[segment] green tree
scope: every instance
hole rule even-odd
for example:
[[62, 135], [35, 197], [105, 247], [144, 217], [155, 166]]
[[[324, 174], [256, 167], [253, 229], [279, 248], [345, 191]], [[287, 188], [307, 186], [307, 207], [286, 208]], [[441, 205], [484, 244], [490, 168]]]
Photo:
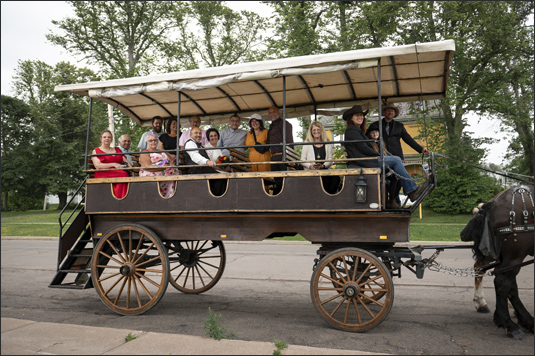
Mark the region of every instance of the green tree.
[[160, 53], [162, 40], [168, 36], [169, 31], [174, 25], [169, 19], [169, 15], [174, 6], [173, 2], [163, 1], [69, 1], [76, 15], [62, 20], [55, 20], [51, 22], [66, 34], [56, 34], [50, 33], [45, 36], [53, 44], [61, 46], [74, 55], [81, 55], [90, 63], [99, 65], [106, 74], [106, 78], [123, 78], [147, 74], [154, 70]]
[[164, 68], [168, 71], [173, 71], [187, 69], [196, 69], [200, 67], [213, 67], [258, 60], [262, 57], [262, 51], [252, 47], [260, 41], [262, 32], [265, 28], [265, 20], [256, 13], [248, 11], [237, 12], [226, 6], [224, 2], [214, 1], [188, 1], [190, 2], [177, 3], [173, 10], [173, 22], [178, 29], [177, 40], [173, 39], [167, 41], [164, 46], [165, 53], [168, 60]]
[[[16, 70], [14, 85], [16, 93], [29, 105], [30, 113], [34, 120], [32, 124], [33, 129], [32, 162], [33, 168], [40, 170], [37, 176], [34, 171], [25, 171], [26, 175], [33, 174], [38, 178], [39, 184], [45, 186], [47, 194], [58, 194], [60, 201], [59, 210], [66, 204], [68, 192], [77, 188], [83, 178], [84, 160], [82, 156], [85, 150], [88, 108], [88, 102], [87, 98], [64, 92], [54, 92], [55, 85], [85, 82], [98, 79], [92, 71], [86, 68], [78, 68], [69, 63], [61, 62], [53, 67], [41, 61], [19, 61], [19, 66]], [[98, 134], [107, 124], [104, 104], [96, 103], [93, 108], [91, 147], [96, 147], [99, 143]]]
[[274, 32], [275, 36], [267, 39], [268, 55], [273, 58], [281, 58], [323, 53], [321, 42], [322, 31], [325, 27], [323, 20], [323, 16], [327, 9], [325, 2], [319, 1], [264, 1], [264, 3], [272, 7], [274, 12], [272, 28]]
[[40, 166], [35, 164], [34, 147], [34, 139], [33, 118], [30, 114], [30, 107], [23, 101], [13, 97], [1, 95], [1, 150], [2, 172], [1, 178], [2, 194], [2, 210], [13, 208], [17, 210], [25, 210], [38, 207], [42, 203], [46, 188], [38, 182], [37, 178], [40, 174]]

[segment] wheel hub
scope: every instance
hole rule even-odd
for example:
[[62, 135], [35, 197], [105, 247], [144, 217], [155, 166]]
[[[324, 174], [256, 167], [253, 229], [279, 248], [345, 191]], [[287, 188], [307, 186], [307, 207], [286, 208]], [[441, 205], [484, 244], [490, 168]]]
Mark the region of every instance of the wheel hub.
[[198, 260], [198, 255], [197, 251], [184, 249], [185, 250], [180, 251], [179, 256], [179, 260], [185, 267], [189, 267], [189, 268], [193, 267], [197, 264]]
[[352, 299], [357, 298], [360, 292], [360, 288], [357, 283], [353, 282], [348, 282], [344, 285], [344, 289], [343, 290], [346, 297]]
[[130, 277], [134, 275], [135, 273], [136, 268], [135, 267], [131, 262], [126, 262], [125, 264], [121, 266], [120, 271], [120, 273], [124, 276]]

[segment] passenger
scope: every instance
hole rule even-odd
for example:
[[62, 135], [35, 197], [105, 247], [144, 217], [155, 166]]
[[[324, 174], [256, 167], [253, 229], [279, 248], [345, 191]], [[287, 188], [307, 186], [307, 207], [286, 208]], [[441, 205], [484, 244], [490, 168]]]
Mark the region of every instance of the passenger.
[[[139, 161], [142, 168], [139, 173], [139, 177], [152, 176], [166, 176], [179, 175], [179, 169], [168, 167], [173, 164], [169, 161], [168, 155], [164, 152], [154, 152], [152, 153], [144, 153], [140, 155]], [[163, 196], [167, 198], [173, 196], [175, 189], [175, 181], [165, 181], [163, 182], [159, 182], [160, 191]], [[150, 133], [146, 137], [146, 141], [148, 148], [144, 151], [158, 151], [158, 136], [154, 134]], [[152, 168], [145, 168], [150, 167]]]
[[139, 151], [143, 151], [147, 149], [146, 136], [151, 133], [160, 136], [162, 132], [163, 119], [159, 116], [154, 116], [151, 120], [152, 131], [146, 132], [143, 134], [141, 138], [137, 147], [138, 147]]
[[[268, 117], [272, 122], [268, 131], [268, 137], [267, 144], [283, 144], [283, 120], [280, 115], [279, 109], [275, 107], [270, 107], [268, 110]], [[272, 155], [271, 160], [274, 161], [282, 161], [283, 146], [271, 146], [270, 150]], [[294, 142], [293, 138], [292, 125], [286, 120], [286, 143], [291, 144]], [[275, 178], [276, 185], [272, 194], [277, 195], [282, 190], [283, 178]], [[271, 171], [286, 171], [288, 167], [284, 164], [273, 164], [271, 167]], [[289, 146], [293, 149], [293, 145]]]
[[[386, 206], [387, 209], [401, 209], [401, 206], [396, 202], [396, 198], [399, 194], [401, 187], [401, 181], [396, 176], [392, 175], [387, 178], [387, 186], [388, 196]], [[371, 139], [378, 140], [379, 138], [379, 133], [378, 129], [373, 128], [369, 128], [366, 134], [367, 137]], [[380, 152], [379, 145], [377, 142], [370, 142], [375, 151]], [[386, 150], [386, 148], [383, 144], [383, 156], [392, 156], [392, 154]]]
[[[206, 174], [219, 173], [216, 170], [217, 165], [215, 161], [210, 160], [205, 150], [193, 150], [191, 151], [184, 151], [184, 158], [186, 165], [208, 165], [208, 167], [198, 167], [188, 168], [188, 174]], [[185, 150], [200, 148], [203, 148], [202, 142], [202, 134], [201, 129], [197, 127], [193, 127], [191, 131], [191, 138], [185, 144]], [[212, 193], [217, 196], [222, 196], [226, 188], [226, 179], [211, 179], [209, 182]]]
[[[201, 120], [199, 116], [192, 116], [189, 120], [191, 129], [184, 132], [180, 135], [179, 144], [180, 148], [183, 149], [185, 145], [185, 144], [191, 137], [191, 133], [192, 129], [196, 127], [199, 128], [201, 123]], [[202, 135], [201, 142], [204, 147], [208, 142], [206, 135], [206, 131], [205, 130], [201, 130]]]
[[[177, 146], [177, 127], [178, 127], [176, 118], [170, 118], [166, 124], [166, 133], [161, 134], [159, 137], [158, 149], [162, 151], [167, 150], [175, 150]], [[171, 165], [175, 165], [176, 161], [176, 155], [170, 152], [166, 152], [166, 154], [169, 158]]]
[[[104, 130], [100, 136], [101, 146], [93, 150], [92, 154], [118, 153], [116, 155], [106, 156], [97, 156], [91, 157], [93, 164], [96, 169], [105, 169], [114, 168], [133, 167], [118, 147], [110, 147], [112, 140], [112, 134], [110, 130]], [[103, 171], [94, 173], [95, 178], [129, 177], [129, 173], [123, 170], [115, 170], [113, 171]], [[114, 196], [119, 199], [121, 199], [125, 197], [128, 191], [128, 183], [114, 183], [112, 184]]]
[[[304, 145], [302, 149], [301, 160], [305, 161], [322, 160], [329, 160], [333, 158], [333, 144], [315, 144], [313, 145]], [[308, 129], [305, 142], [325, 142], [329, 141], [325, 130], [321, 122], [317, 121], [313, 121]], [[340, 183], [340, 176], [322, 176], [322, 181], [325, 191], [331, 194], [335, 194], [338, 190]], [[308, 163], [302, 163], [305, 169], [315, 170], [328, 169], [332, 164], [332, 162], [318, 162], [314, 164]]]
[[[385, 147], [392, 155], [400, 157], [403, 161], [404, 155], [400, 140], [402, 140], [417, 152], [427, 155], [429, 153], [427, 149], [418, 144], [406, 130], [403, 123], [402, 123], [393, 119], [399, 116], [400, 112], [399, 108], [393, 104], [388, 104], [382, 108], [383, 117], [382, 122], [383, 138]], [[379, 121], [370, 124], [370, 129], [379, 130]], [[396, 204], [401, 204], [399, 193], [396, 196]]]
[[[265, 145], [267, 141], [267, 136], [268, 130], [264, 128], [262, 117], [258, 114], [254, 112], [249, 121], [250, 131], [246, 134], [245, 145], [251, 146], [258, 144]], [[271, 153], [268, 146], [260, 146], [257, 148], [253, 147], [249, 149], [249, 162], [269, 162], [271, 159]], [[251, 165], [251, 169], [253, 172], [264, 171], [270, 171], [270, 164], [259, 164], [257, 165]]]
[[[207, 145], [203, 146], [206, 148], [212, 148], [218, 147], [217, 145], [220, 138], [219, 132], [214, 128], [209, 128], [206, 132], [207, 137], [209, 141]], [[219, 157], [223, 156], [222, 149], [214, 149], [212, 150], [205, 150], [210, 160], [211, 160], [217, 163]], [[227, 166], [220, 169], [227, 172], [231, 172], [231, 166]]]
[[[375, 157], [378, 159], [370, 160], [352, 161], [348, 163], [348, 168], [378, 167], [382, 167], [382, 164], [379, 152], [374, 150], [369, 142], [353, 142], [344, 144], [349, 158], [360, 158]], [[365, 116], [368, 112], [363, 111], [360, 105], [356, 105], [347, 110], [343, 114], [343, 119], [347, 122], [347, 126], [344, 141], [363, 140], [369, 139], [365, 135]], [[384, 156], [385, 165], [389, 167], [402, 178], [401, 183], [405, 194], [413, 201], [417, 200], [427, 186], [427, 181], [418, 187], [410, 177], [402, 163], [401, 158], [394, 156]]]
[[[126, 135], [122, 135], [119, 139], [119, 147], [118, 147], [123, 153], [129, 153], [134, 152], [130, 150], [131, 144], [131, 140], [130, 136]], [[126, 157], [128, 161], [132, 164], [132, 156], [128, 154], [126, 154]]]
[[[244, 146], [245, 142], [247, 131], [239, 128], [241, 120], [237, 114], [233, 114], [229, 119], [229, 128], [221, 131], [218, 146], [223, 148], [222, 151], [223, 155], [230, 156], [230, 153], [228, 149], [225, 149], [225, 147], [240, 146]], [[234, 148], [240, 152], [244, 152], [246, 150], [243, 148]]]

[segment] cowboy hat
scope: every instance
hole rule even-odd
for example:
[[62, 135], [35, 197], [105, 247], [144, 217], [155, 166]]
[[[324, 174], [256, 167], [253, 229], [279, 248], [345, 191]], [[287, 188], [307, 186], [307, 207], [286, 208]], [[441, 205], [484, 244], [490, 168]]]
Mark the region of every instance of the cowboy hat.
[[343, 113], [343, 118], [345, 121], [350, 120], [353, 116], [354, 114], [361, 113], [364, 115], [362, 116], [366, 116], [369, 110], [363, 111], [361, 106], [359, 105], [354, 105], [353, 107], [347, 110]]
[[393, 104], [388, 104], [382, 108], [383, 114], [386, 109], [391, 109], [395, 111], [395, 115], [394, 118], [398, 116], [399, 116], [400, 111], [398, 107]]
[[263, 120], [261, 116], [257, 113], [255, 113], [250, 116], [249, 125], [250, 126], [252, 118], [253, 119], [258, 120], [258, 121], [263, 122]]

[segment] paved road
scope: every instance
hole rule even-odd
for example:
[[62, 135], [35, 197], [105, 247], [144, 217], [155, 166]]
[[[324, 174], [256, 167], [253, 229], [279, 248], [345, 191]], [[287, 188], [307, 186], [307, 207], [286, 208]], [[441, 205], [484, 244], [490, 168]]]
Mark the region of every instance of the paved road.
[[[398, 354], [497, 354], [534, 355], [534, 336], [530, 334], [522, 341], [509, 340], [502, 329], [497, 329], [492, 322], [492, 314], [476, 314], [472, 301], [472, 279], [428, 271], [420, 281], [405, 268], [402, 279], [395, 278], [395, 302], [388, 318], [375, 329], [363, 334], [339, 331], [326, 324], [315, 311], [310, 298], [310, 277], [317, 247], [306, 243], [226, 243], [227, 265], [222, 279], [212, 290], [200, 295], [185, 295], [170, 287], [158, 305], [145, 314], [137, 316], [121, 316], [112, 312], [101, 302], [94, 289], [79, 291], [47, 288], [54, 274], [57, 251], [57, 241], [24, 241], [3, 239], [1, 255], [1, 317], [54, 323], [84, 325], [198, 336], [204, 336], [203, 328], [209, 307], [223, 316], [222, 323], [227, 329], [236, 331], [236, 340], [270, 342], [281, 340], [291, 345]], [[519, 277], [520, 295], [528, 310], [533, 314], [534, 300], [533, 265], [522, 269]], [[471, 252], [467, 250], [445, 250], [437, 260], [445, 265], [460, 268], [472, 266]], [[490, 307], [494, 309], [494, 295], [492, 278], [487, 278], [484, 283], [486, 296]], [[427, 258], [433, 251], [425, 251]]]

